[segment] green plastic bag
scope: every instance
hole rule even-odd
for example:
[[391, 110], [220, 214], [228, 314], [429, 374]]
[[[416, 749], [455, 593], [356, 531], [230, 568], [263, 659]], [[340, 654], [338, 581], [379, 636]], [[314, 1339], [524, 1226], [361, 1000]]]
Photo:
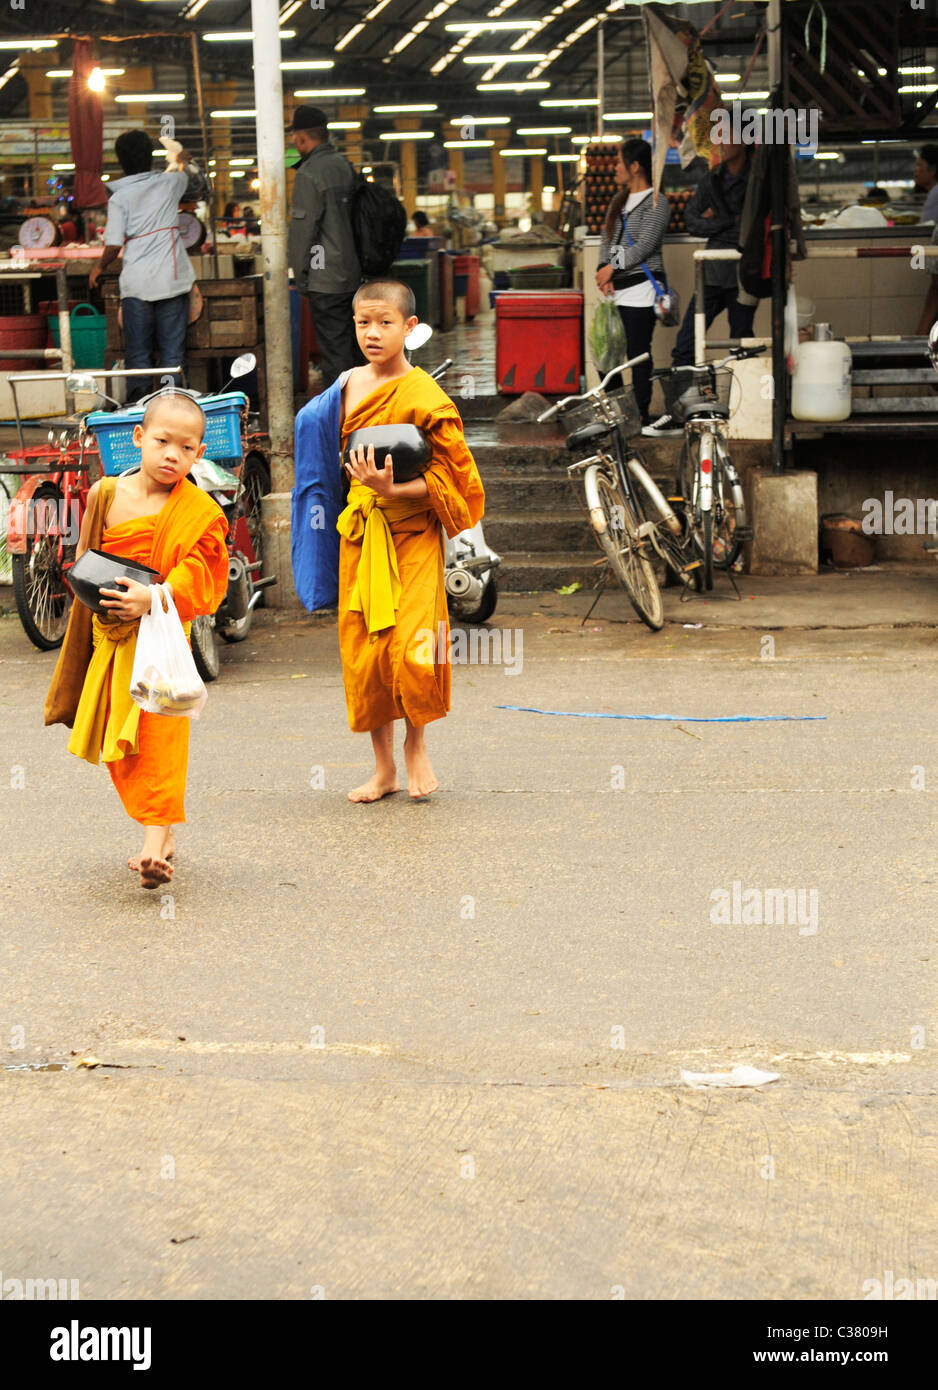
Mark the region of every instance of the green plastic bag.
[[593, 312], [589, 333], [589, 345], [594, 364], [602, 376], [627, 359], [626, 340], [624, 326], [617, 307], [611, 298], [603, 298], [597, 305]]

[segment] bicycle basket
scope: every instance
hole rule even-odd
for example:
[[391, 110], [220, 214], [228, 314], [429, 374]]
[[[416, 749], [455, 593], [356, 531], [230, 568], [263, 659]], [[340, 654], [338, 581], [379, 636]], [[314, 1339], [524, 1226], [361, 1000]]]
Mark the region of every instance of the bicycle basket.
[[[622, 388], [614, 392], [606, 392], [605, 397], [605, 406], [610, 409], [622, 435], [626, 437], [637, 432], [641, 424], [641, 417], [635, 403], [634, 394], [631, 388]], [[603, 408], [597, 400], [573, 403], [559, 412], [563, 426], [568, 435], [585, 426], [606, 419]]]
[[735, 376], [729, 368], [710, 369], [706, 376], [700, 374], [673, 402], [670, 412], [678, 423], [683, 424], [688, 416], [714, 406], [726, 409], [731, 417], [739, 406], [740, 391], [738, 386], [734, 394]]

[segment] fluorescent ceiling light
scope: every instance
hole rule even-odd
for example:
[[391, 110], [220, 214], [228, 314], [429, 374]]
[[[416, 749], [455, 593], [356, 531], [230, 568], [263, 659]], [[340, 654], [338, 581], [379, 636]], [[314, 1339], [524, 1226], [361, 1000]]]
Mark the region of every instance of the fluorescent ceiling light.
[[281, 61], [280, 65], [281, 71], [294, 71], [320, 69], [330, 69], [334, 67], [334, 60], [323, 60], [287, 60]]
[[[921, 66], [900, 66], [897, 72], [901, 75], [916, 75], [933, 73], [935, 70], [934, 66], [927, 65]], [[885, 70], [879, 69], [880, 73], [883, 74]]]
[[466, 125], [486, 126], [495, 125], [502, 125], [510, 123], [511, 118], [507, 116], [476, 116], [468, 115], [459, 119], [452, 119], [447, 122], [450, 126], [459, 127]]
[[563, 154], [559, 155], [548, 155], [548, 162], [560, 163], [563, 162], [578, 162], [580, 157], [578, 154]]
[[912, 84], [899, 86], [897, 90], [900, 94], [917, 93], [925, 93], [932, 92], [935, 88], [935, 83], [929, 84]]
[[508, 91], [519, 92], [536, 89], [547, 89], [551, 84], [547, 81], [521, 81], [514, 83], [508, 82], [502, 83], [498, 82], [480, 83], [476, 85], [476, 90], [481, 92], [498, 91]]
[[364, 174], [369, 174], [373, 172], [372, 166], [362, 166], [361, 172]]
[[568, 126], [555, 126], [553, 127], [525, 128], [519, 128], [516, 132], [520, 136], [555, 135], [562, 135], [572, 133], [572, 128]]
[[256, 163], [256, 159], [252, 157], [250, 158], [235, 157], [228, 160], [229, 166], [251, 166]]
[[717, 81], [720, 82], [735, 82], [741, 80], [741, 74], [737, 73], [730, 73], [718, 72], [714, 74]]
[[542, 185], [542, 193], [554, 193], [557, 191], [556, 186], [550, 185]]
[[[203, 41], [210, 42], [230, 42], [253, 41], [253, 29], [244, 31], [219, 31], [202, 34]], [[292, 38], [296, 36], [296, 30], [281, 29], [280, 34], [281, 38]]]
[[605, 120], [615, 120], [638, 121], [651, 120], [653, 113], [649, 112], [605, 112], [603, 118]]
[[360, 129], [362, 125], [361, 120], [352, 120], [348, 121], [331, 121], [327, 123], [327, 129], [346, 130]]
[[733, 100], [743, 102], [761, 100], [767, 99], [770, 95], [768, 91], [754, 91], [743, 93], [733, 93]]
[[21, 39], [8, 39], [0, 40], [0, 49], [15, 51], [34, 49], [46, 49], [58, 46], [58, 39], [23, 38]]
[[[72, 69], [55, 69], [45, 72], [46, 78], [70, 78], [72, 75]], [[126, 70], [123, 68], [103, 68], [99, 70], [105, 76], [113, 76], [124, 75]]]
[[494, 140], [486, 139], [473, 139], [469, 140], [452, 140], [443, 142], [444, 148], [451, 149], [457, 149], [491, 147], [494, 146]]
[[256, 115], [256, 109], [237, 109], [230, 108], [226, 109], [218, 109], [210, 111], [210, 117], [214, 119], [247, 118], [254, 118]]
[[539, 105], [543, 107], [560, 108], [570, 108], [598, 106], [598, 98], [554, 98], [552, 99], [539, 99]]
[[815, 160], [826, 161], [837, 161], [841, 160], [843, 156], [839, 152], [833, 151], [818, 151], [813, 156]]
[[467, 64], [502, 64], [512, 62], [534, 62], [543, 61], [548, 55], [543, 52], [523, 52], [511, 53], [503, 55], [482, 55], [476, 54], [463, 56], [463, 62]]
[[76, 167], [74, 163], [56, 163], [51, 166], [53, 171], [70, 171], [75, 170]]
[[534, 148], [522, 147], [516, 148], [503, 148], [498, 152], [504, 158], [511, 157], [536, 156], [546, 155], [547, 151], [546, 147], [538, 147]]
[[518, 20], [485, 20], [487, 21], [447, 23], [444, 27], [447, 31], [471, 33], [484, 32], [493, 32], [503, 30], [515, 30], [522, 31], [538, 27], [541, 21], [537, 20], [526, 21]]
[[426, 104], [396, 105], [386, 105], [374, 106], [372, 109], [374, 113], [386, 114], [435, 111], [438, 110], [438, 105], [434, 103]]
[[181, 102], [186, 100], [186, 93], [132, 93], [128, 94], [118, 94], [113, 98], [117, 102], [127, 104], [157, 104], [161, 102]]
[[583, 136], [578, 136], [572, 137], [571, 143], [575, 145], [584, 145], [602, 142], [621, 142], [621, 136], [618, 134], [601, 134], [603, 135]]
[[313, 97], [321, 99], [339, 98], [351, 96], [360, 96], [365, 94], [365, 88], [336, 88], [334, 89], [311, 89], [295, 90], [293, 94], [296, 97], [308, 98]]
[[395, 131], [380, 133], [379, 138], [386, 141], [405, 140], [418, 140], [435, 138], [435, 132], [431, 131]]

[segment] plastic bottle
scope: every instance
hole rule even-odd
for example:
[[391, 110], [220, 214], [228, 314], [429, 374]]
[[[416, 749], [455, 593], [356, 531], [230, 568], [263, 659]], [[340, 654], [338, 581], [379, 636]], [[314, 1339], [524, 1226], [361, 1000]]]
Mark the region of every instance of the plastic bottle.
[[[791, 411], [795, 419], [822, 422], [844, 420], [850, 416], [852, 407], [852, 354], [846, 343], [829, 339], [811, 341], [798, 344], [794, 352]], [[824, 329], [826, 325], [817, 325], [815, 331]]]

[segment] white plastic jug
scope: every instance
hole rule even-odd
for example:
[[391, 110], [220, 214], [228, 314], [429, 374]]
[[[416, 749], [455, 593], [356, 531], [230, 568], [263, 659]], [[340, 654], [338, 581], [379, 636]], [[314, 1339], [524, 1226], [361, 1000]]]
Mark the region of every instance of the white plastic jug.
[[852, 354], [846, 343], [833, 341], [810, 341], [798, 344], [794, 353], [794, 368], [792, 380], [792, 414], [796, 419], [821, 422], [843, 420], [850, 416], [852, 404]]

